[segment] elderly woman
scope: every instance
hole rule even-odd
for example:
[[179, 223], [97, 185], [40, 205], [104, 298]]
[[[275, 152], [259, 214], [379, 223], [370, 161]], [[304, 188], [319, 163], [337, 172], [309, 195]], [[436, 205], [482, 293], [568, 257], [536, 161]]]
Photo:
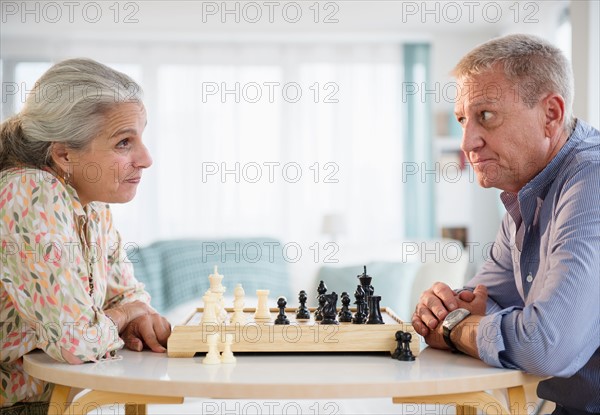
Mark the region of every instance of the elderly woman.
[[144, 169], [153, 163], [141, 135], [146, 125], [146, 112], [140, 98], [140, 88], [130, 77], [91, 60], [74, 59], [57, 63], [40, 78], [21, 112], [2, 123], [0, 134], [0, 214], [1, 220], [0, 335], [0, 405], [3, 413], [31, 413], [35, 402], [43, 408], [51, 391], [51, 386], [28, 376], [22, 368], [22, 356], [32, 350], [41, 349], [55, 359], [73, 364], [98, 360], [111, 356], [124, 345], [139, 352], [145, 347], [155, 352], [164, 352], [170, 329], [169, 323], [149, 306], [149, 295], [134, 277], [132, 267], [124, 254], [122, 240], [114, 227], [108, 203], [125, 203], [134, 197]]

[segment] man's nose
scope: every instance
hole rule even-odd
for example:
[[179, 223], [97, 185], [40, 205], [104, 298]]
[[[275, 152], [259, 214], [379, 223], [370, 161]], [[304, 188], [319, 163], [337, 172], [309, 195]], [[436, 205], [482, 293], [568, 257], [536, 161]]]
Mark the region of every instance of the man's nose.
[[477, 123], [466, 120], [463, 124], [463, 134], [461, 144], [461, 149], [466, 153], [473, 151], [484, 145], [483, 130]]

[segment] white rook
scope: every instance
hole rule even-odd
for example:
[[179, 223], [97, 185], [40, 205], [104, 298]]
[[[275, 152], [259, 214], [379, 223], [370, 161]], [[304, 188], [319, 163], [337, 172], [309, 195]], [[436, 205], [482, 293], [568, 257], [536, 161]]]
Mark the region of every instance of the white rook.
[[268, 306], [268, 296], [270, 292], [269, 290], [256, 290], [256, 294], [258, 299], [258, 302], [254, 317], [255, 320], [264, 320], [271, 321], [271, 315]]

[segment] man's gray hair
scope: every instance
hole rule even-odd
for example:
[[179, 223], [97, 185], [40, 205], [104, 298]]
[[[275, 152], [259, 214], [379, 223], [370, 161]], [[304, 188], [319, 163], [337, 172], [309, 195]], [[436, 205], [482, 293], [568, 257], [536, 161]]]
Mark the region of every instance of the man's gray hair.
[[557, 93], [563, 97], [565, 103], [564, 126], [565, 130], [570, 131], [574, 123], [572, 112], [574, 93], [574, 83], [571, 65], [559, 48], [540, 38], [532, 35], [515, 34], [493, 39], [480, 45], [464, 56], [454, 68], [452, 74], [459, 79], [479, 75], [492, 70], [498, 65], [502, 67], [505, 75], [508, 80], [517, 84], [522, 101], [530, 107], [534, 106], [545, 93]]
[[51, 143], [63, 143], [73, 149], [85, 149], [104, 127], [106, 112], [117, 105], [126, 102], [141, 102], [141, 87], [128, 76], [122, 73], [90, 59], [71, 59], [57, 63], [41, 76], [28, 96], [22, 110], [2, 123], [0, 130], [0, 171], [13, 167], [38, 167], [51, 166]]

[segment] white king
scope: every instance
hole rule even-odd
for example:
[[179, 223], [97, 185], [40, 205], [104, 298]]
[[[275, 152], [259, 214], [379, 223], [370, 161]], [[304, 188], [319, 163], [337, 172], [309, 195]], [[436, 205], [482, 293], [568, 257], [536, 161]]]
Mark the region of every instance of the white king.
[[216, 264], [214, 267], [214, 273], [209, 275], [209, 279], [210, 285], [209, 291], [215, 295], [217, 299], [216, 312], [217, 317], [220, 322], [224, 322], [227, 317], [227, 313], [225, 309], [225, 304], [223, 296], [227, 288], [222, 285], [222, 281], [224, 277], [224, 275], [218, 273], [218, 268]]

